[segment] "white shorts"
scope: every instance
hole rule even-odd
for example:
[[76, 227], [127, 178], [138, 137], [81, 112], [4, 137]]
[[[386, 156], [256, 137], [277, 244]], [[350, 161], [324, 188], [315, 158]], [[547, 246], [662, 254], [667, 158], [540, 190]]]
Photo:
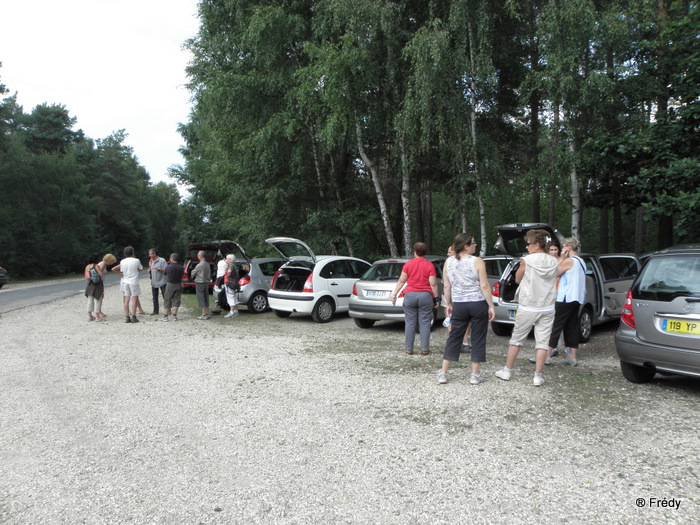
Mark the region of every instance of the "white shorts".
[[518, 309], [515, 324], [509, 344], [515, 346], [521, 346], [525, 343], [530, 331], [534, 325], [535, 345], [536, 349], [549, 349], [549, 340], [555, 315], [554, 309], [544, 311], [536, 312], [520, 309]]
[[140, 285], [138, 284], [129, 284], [123, 283], [122, 290], [125, 297], [140, 296], [141, 292]]

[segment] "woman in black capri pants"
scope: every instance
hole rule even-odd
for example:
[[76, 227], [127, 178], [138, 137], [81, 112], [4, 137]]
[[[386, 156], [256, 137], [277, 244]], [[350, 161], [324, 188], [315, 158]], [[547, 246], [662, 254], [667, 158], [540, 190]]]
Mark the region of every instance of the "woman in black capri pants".
[[455, 237], [454, 250], [456, 255], [449, 258], [446, 262], [443, 274], [444, 286], [444, 296], [447, 304], [446, 315], [450, 317], [452, 327], [444, 351], [442, 368], [438, 373], [438, 383], [443, 384], [447, 383], [447, 373], [451, 362], [459, 360], [463, 339], [468, 326], [472, 324], [471, 340], [472, 346], [471, 350], [472, 372], [470, 383], [476, 385], [485, 380], [481, 368], [481, 363], [486, 361], [486, 338], [489, 322], [495, 318], [494, 306], [484, 263], [480, 257], [475, 257], [476, 245], [473, 235], [462, 233]]

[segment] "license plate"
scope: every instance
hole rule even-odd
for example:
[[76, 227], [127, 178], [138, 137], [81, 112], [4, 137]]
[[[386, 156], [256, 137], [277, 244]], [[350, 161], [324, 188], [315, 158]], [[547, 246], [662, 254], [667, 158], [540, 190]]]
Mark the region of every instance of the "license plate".
[[385, 298], [390, 296], [390, 291], [376, 290], [365, 290], [365, 297], [370, 297]]
[[662, 324], [662, 331], [672, 333], [695, 335], [700, 335], [700, 321], [690, 321], [670, 319], [663, 319]]
[[514, 320], [516, 318], [516, 314], [517, 310], [509, 310], [509, 318], [510, 320]]

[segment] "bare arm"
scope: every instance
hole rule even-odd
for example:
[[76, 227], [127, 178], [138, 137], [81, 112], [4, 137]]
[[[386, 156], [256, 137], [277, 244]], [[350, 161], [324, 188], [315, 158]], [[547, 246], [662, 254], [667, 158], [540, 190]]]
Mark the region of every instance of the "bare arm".
[[392, 304], [396, 303], [397, 296], [399, 292], [406, 282], [408, 277], [407, 273], [402, 271], [394, 291], [391, 296]]
[[484, 297], [488, 304], [489, 310], [489, 321], [491, 322], [495, 317], [495, 311], [491, 291], [491, 286], [488, 280], [485, 265], [481, 258], [477, 257], [475, 261], [475, 267], [478, 273], [480, 286]]

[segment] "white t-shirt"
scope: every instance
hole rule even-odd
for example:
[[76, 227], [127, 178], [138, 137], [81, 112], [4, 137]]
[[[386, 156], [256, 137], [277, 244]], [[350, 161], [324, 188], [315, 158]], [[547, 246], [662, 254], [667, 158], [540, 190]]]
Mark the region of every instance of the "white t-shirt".
[[225, 259], [222, 259], [218, 261], [217, 266], [217, 272], [216, 276], [217, 278], [222, 276], [225, 275], [227, 268], [227, 263]]
[[141, 262], [136, 258], [132, 257], [128, 257], [120, 261], [119, 268], [123, 275], [122, 280], [124, 284], [135, 285], [139, 283], [139, 273], [137, 273], [143, 269]]

